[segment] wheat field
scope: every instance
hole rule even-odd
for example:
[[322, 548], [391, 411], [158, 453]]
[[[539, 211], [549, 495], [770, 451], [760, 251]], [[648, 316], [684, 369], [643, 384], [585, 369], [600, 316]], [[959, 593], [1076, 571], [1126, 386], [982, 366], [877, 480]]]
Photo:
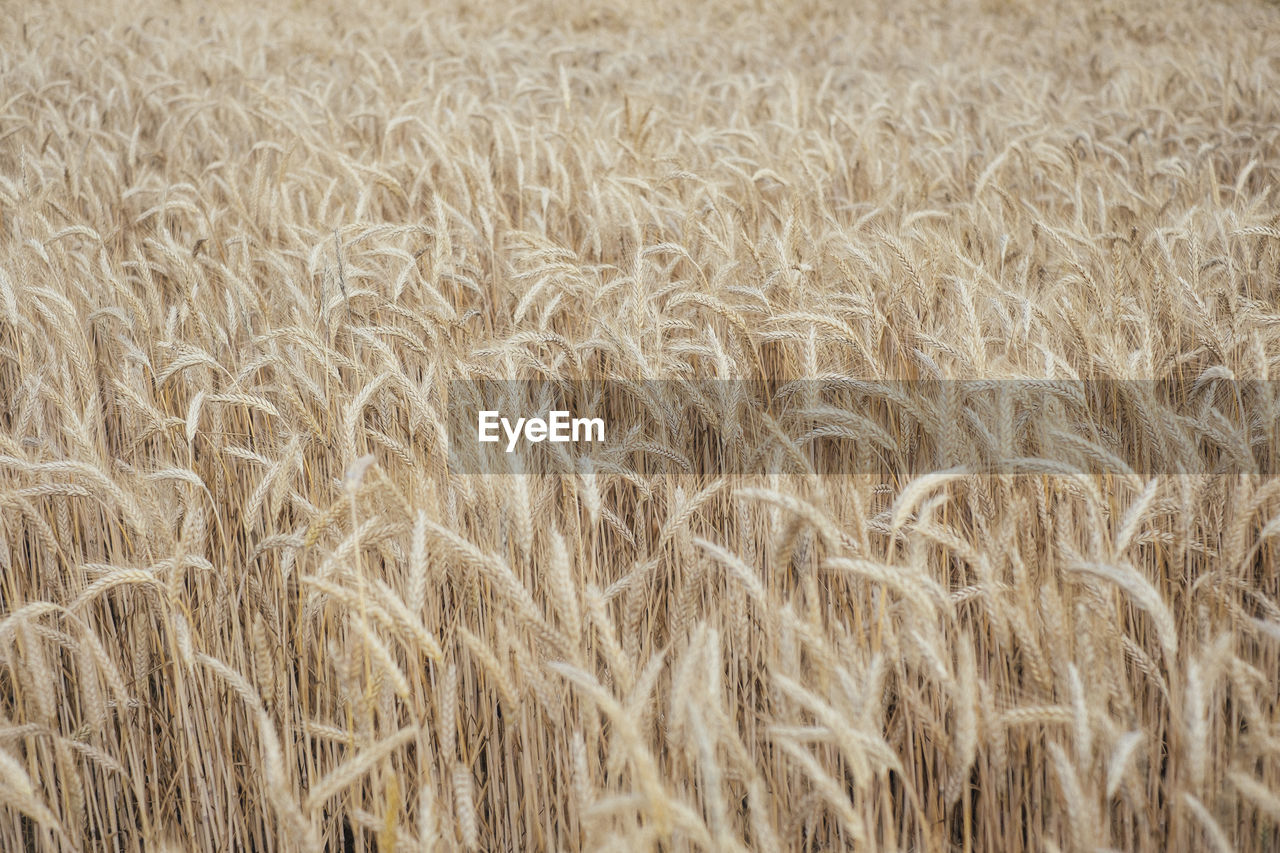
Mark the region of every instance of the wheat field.
[[[1280, 443], [1276, 421], [1203, 407], [1189, 421], [1142, 394], [1115, 395], [1106, 414], [1139, 424], [1029, 470], [917, 469], [918, 448], [896, 416], [842, 423], [836, 454], [868, 435], [892, 451], [875, 471], [833, 474], [811, 450], [779, 436], [793, 469], [657, 475], [624, 460], [567, 475], [471, 474], [449, 465], [448, 384], [459, 380], [938, 379], [1186, 380], [1196, 388], [1272, 378], [1280, 352], [1280, 8], [1251, 2], [707, 2], [262, 4], [95, 2], [0, 6], [0, 850], [566, 850], [1280, 850]], [[957, 439], [962, 454], [1005, 459], [1010, 448], [976, 421]], [[688, 435], [644, 445], [672, 458], [693, 451]], [[1151, 461], [1098, 476], [1080, 459]]]

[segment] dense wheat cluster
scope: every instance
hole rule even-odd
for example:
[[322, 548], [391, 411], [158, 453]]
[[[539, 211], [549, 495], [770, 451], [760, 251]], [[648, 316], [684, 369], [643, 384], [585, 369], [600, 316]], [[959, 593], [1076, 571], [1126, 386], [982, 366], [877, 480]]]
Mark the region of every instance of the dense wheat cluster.
[[[830, 476], [799, 446], [794, 470], [749, 476], [652, 476], [624, 462], [569, 476], [475, 476], [447, 465], [447, 383], [465, 378], [1182, 378], [1208, 384], [1271, 378], [1280, 357], [1280, 11], [1242, 3], [712, 3], [339, 5], [155, 2], [5, 8], [0, 38], [0, 849], [98, 850], [1274, 850], [1280, 847], [1280, 479], [1211, 471], [1214, 458], [1274, 458], [1278, 429], [1264, 416], [1241, 428], [1206, 414], [1202, 442], [1181, 446], [1207, 473], [1079, 475], [1062, 459], [1022, 473], [911, 473], [889, 454], [880, 475]], [[1099, 455], [1158, 438], [1174, 419], [1139, 397], [1115, 400], [1144, 430], [1079, 449]], [[840, 435], [903, 442], [893, 418], [836, 423]], [[978, 423], [956, 440], [988, 457], [1002, 450]]]

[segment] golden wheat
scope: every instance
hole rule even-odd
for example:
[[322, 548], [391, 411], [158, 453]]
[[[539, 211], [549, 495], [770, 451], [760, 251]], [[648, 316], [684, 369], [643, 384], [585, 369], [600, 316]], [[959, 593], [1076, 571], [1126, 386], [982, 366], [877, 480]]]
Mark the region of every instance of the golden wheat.
[[[1272, 3], [1121, 2], [637, 2], [263, 4], [99, 0], [62, 8], [11, 6], [0, 27], [0, 850], [417, 850], [1274, 850], [1280, 847], [1280, 451], [1280, 212], [1280, 14]], [[517, 455], [489, 476], [456, 465], [451, 381], [542, 380], [543, 401], [584, 381], [612, 381], [586, 398], [612, 424], [648, 420], [567, 474], [528, 473]], [[756, 411], [744, 380], [811, 380], [786, 391], [795, 415]], [[1036, 399], [1004, 392], [1008, 378], [1055, 381]], [[923, 395], [907, 384], [976, 379]], [[1141, 380], [1185, 382], [1181, 400]]]

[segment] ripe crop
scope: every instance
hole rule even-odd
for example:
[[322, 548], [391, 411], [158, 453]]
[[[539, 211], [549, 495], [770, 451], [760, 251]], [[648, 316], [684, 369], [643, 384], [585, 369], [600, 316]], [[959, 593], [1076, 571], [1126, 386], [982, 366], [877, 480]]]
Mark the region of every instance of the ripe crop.
[[[65, 7], [11, 4], [0, 17], [0, 850], [1280, 850], [1280, 443], [1273, 367], [1280, 367], [1280, 11], [1250, 2], [675, 2], [269, 4], [94, 0]], [[748, 456], [732, 392], [678, 395], [699, 420], [690, 428], [645, 383], [696, 380], [1025, 380], [1120, 381], [1092, 404], [1098, 421], [938, 400], [886, 399], [847, 411], [813, 396], [803, 437], [762, 420], [773, 463], [715, 471], [716, 452]], [[571, 473], [475, 474], [449, 464], [449, 383], [511, 380], [615, 382], [597, 417], [621, 446]], [[1186, 383], [1181, 401], [1142, 391], [1142, 379]], [[959, 464], [920, 470], [930, 440]], [[640, 411], [661, 428], [612, 431]], [[865, 464], [836, 473], [839, 453], [865, 453]]]

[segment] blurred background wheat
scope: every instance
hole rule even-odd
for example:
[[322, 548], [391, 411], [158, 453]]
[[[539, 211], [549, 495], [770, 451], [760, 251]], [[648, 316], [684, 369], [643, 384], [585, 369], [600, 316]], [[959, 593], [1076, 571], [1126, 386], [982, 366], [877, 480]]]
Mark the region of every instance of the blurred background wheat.
[[[446, 383], [459, 378], [1099, 378], [1269, 379], [1280, 355], [1280, 10], [1264, 3], [720, 2], [301, 5], [143, 1], [5, 7], [0, 42], [0, 849], [82, 850], [773, 850], [1275, 850], [1280, 848], [1280, 482], [1264, 476], [1080, 476], [1067, 467], [1038, 473], [824, 476], [820, 467], [769, 476], [655, 477], [621, 464], [569, 477], [464, 477], [445, 465]], [[1165, 414], [1137, 397], [1120, 406], [1158, 438]], [[1220, 446], [1250, 453], [1251, 437], [1211, 423]], [[851, 426], [888, 441], [902, 441], [888, 420]]]

